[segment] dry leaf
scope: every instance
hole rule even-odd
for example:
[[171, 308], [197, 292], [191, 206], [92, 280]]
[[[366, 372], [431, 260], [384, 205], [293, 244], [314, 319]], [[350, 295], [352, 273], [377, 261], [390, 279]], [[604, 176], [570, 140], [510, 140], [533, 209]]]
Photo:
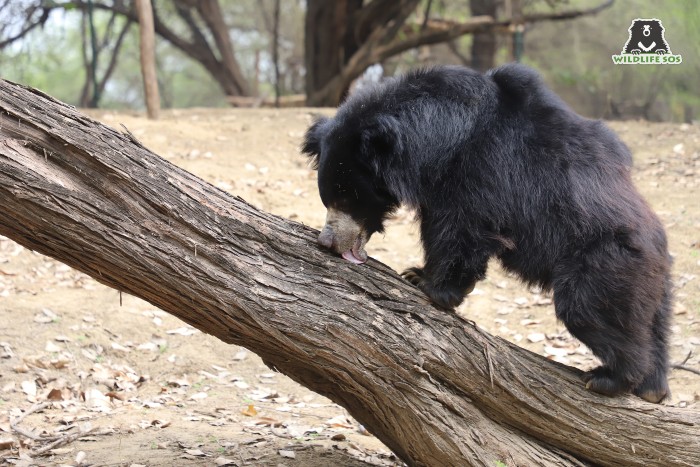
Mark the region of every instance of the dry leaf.
[[117, 399], [121, 401], [122, 401], [126, 400], [126, 396], [124, 394], [112, 391], [106, 392], [106, 396], [110, 398], [110, 400]]
[[234, 380], [233, 385], [241, 389], [248, 389], [249, 387], [249, 385], [243, 381], [235, 381]]
[[279, 453], [281, 457], [287, 458], [294, 459], [296, 456], [294, 451], [288, 450], [279, 450]]
[[102, 392], [95, 388], [91, 388], [85, 392], [84, 397], [87, 407], [102, 412], [110, 411], [110, 399], [102, 393]]
[[62, 390], [55, 388], [50, 390], [46, 397], [48, 400], [57, 401], [63, 400], [67, 400], [71, 399], [71, 394], [69, 390], [65, 389]]
[[269, 417], [260, 417], [255, 423], [256, 425], [263, 426], [282, 426], [283, 422], [280, 421]]
[[14, 357], [14, 353], [10, 344], [6, 342], [0, 342], [0, 348], [2, 348], [2, 352], [0, 352], [0, 358], [10, 358]]
[[66, 448], [61, 448], [51, 449], [50, 452], [55, 455], [64, 455], [69, 453], [73, 451], [75, 449], [72, 447], [64, 447]]
[[247, 408], [241, 412], [243, 415], [251, 417], [257, 415], [257, 413], [258, 413], [253, 404], [249, 404]]
[[114, 342], [112, 343], [111, 344], [111, 348], [114, 350], [126, 353], [130, 352], [130, 349], [120, 344]]
[[185, 378], [181, 378], [172, 378], [167, 380], [167, 382], [168, 386], [175, 387], [179, 387], [190, 386], [190, 382]]
[[0, 450], [12, 449], [16, 444], [17, 443], [15, 439], [9, 438], [0, 438]]
[[37, 387], [36, 382], [31, 380], [26, 380], [28, 381], [22, 381], [21, 386], [22, 390], [27, 396], [31, 397], [35, 397], [37, 393]]
[[545, 355], [549, 355], [559, 357], [564, 357], [566, 356], [570, 353], [569, 349], [563, 348], [559, 348], [548, 345], [544, 347], [544, 351]]
[[218, 457], [215, 461], [215, 464], [220, 467], [223, 466], [230, 466], [228, 465], [234, 466], [239, 465], [233, 460], [222, 457]]
[[185, 452], [190, 455], [200, 457], [206, 457], [207, 455], [202, 451], [198, 449], [186, 449]]
[[171, 425], [172, 422], [170, 421], [153, 420], [151, 423], [151, 426], [153, 426], [157, 428], [166, 428]]
[[542, 333], [531, 333], [530, 335], [529, 333], [527, 337], [528, 341], [529, 341], [533, 343], [537, 343], [545, 340], [545, 335]]
[[47, 343], [44, 350], [47, 352], [52, 353], [56, 353], [61, 352], [62, 348], [50, 341], [47, 341]]
[[190, 336], [199, 332], [201, 332], [200, 331], [192, 327], [186, 326], [185, 327], [181, 327], [173, 330], [166, 331], [167, 334], [175, 335]]

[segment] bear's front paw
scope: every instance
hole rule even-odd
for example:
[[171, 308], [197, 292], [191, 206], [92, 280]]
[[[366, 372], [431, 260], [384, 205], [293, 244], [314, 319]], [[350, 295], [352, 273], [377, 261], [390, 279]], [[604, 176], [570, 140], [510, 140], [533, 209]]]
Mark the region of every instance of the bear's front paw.
[[661, 50], [657, 50], [656, 53], [659, 55], [665, 55], [666, 53], [666, 51], [662, 49]]
[[611, 397], [630, 392], [630, 385], [624, 383], [618, 379], [616, 379], [608, 368], [604, 366], [600, 366], [588, 372], [584, 373], [583, 379], [586, 384], [586, 388], [594, 392]]
[[424, 285], [420, 287], [428, 296], [433, 303], [441, 308], [449, 310], [453, 310], [462, 303], [465, 294], [455, 289], [432, 289]]
[[423, 279], [423, 269], [418, 267], [413, 267], [407, 269], [400, 274], [406, 280], [412, 284], [416, 286], [420, 286]]
[[631, 52], [629, 53], [636, 55], [637, 55], [641, 54], [641, 50], [639, 49], [633, 49], [629, 51]]
[[452, 310], [461, 303], [465, 294], [455, 290], [447, 289], [438, 289], [432, 286], [425, 280], [423, 268], [413, 267], [402, 272], [401, 276], [406, 280], [423, 291], [434, 304], [442, 308]]

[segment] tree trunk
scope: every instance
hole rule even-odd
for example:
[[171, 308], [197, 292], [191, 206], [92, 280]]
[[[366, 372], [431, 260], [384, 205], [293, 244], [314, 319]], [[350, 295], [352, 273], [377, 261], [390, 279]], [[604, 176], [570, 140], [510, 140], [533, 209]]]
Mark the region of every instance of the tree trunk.
[[[495, 30], [491, 29], [481, 32], [477, 32], [473, 34], [471, 50], [471, 67], [477, 71], [484, 72], [494, 67], [495, 60], [495, 56], [497, 49], [497, 35]], [[495, 19], [497, 11], [498, 3], [494, 0], [470, 0], [470, 8], [472, 16], [489, 16]]]
[[136, 0], [136, 7], [139, 19], [140, 41], [140, 55], [141, 69], [144, 86], [144, 94], [148, 118], [153, 119], [158, 119], [160, 108], [160, 99], [158, 87], [155, 58], [155, 38], [153, 14], [151, 0]]
[[[514, 24], [513, 19], [496, 20], [494, 15], [473, 16], [469, 21], [462, 23], [446, 20], [423, 19], [422, 25], [404, 24], [419, 4], [421, 0], [373, 0], [363, 6], [361, 0], [340, 0], [336, 2], [321, 0], [308, 0], [305, 30], [305, 54], [307, 106], [335, 106], [339, 104], [353, 80], [362, 74], [367, 67], [416, 47], [450, 41], [466, 34], [485, 34], [477, 43], [473, 65], [479, 68], [487, 68], [492, 65], [496, 47], [495, 33], [509, 30]], [[558, 21], [571, 19], [586, 15], [593, 15], [611, 6], [615, 0], [605, 0], [600, 5], [586, 9], [561, 11], [552, 13], [537, 13], [517, 18], [517, 25], [546, 21]], [[472, 0], [475, 5], [491, 11], [495, 2], [488, 0]]]
[[245, 346], [289, 377], [340, 404], [411, 466], [514, 465], [562, 465], [689, 466], [699, 464], [700, 412], [650, 404], [633, 397], [607, 398], [586, 391], [577, 370], [550, 361], [482, 331], [469, 321], [431, 307], [423, 294], [374, 259], [362, 266], [352, 265], [316, 246], [316, 230], [260, 211], [151, 153], [129, 134], [121, 134], [36, 91], [0, 80], [0, 234], [82, 271], [109, 286], [141, 298], [228, 343]]
[[[188, 0], [175, 0], [174, 5], [177, 13], [185, 23], [191, 37], [187, 38], [187, 32], [173, 30], [158, 17], [157, 10], [153, 10], [154, 14], [154, 25], [155, 33], [188, 56], [202, 65], [211, 75], [227, 96], [248, 96], [250, 92], [248, 84], [236, 60], [234, 51], [218, 0], [208, 0], [200, 2], [195, 2]], [[128, 7], [121, 2], [101, 3], [94, 4], [94, 8], [115, 12], [135, 22], [139, 21], [138, 15], [134, 9]], [[60, 5], [65, 8], [77, 8], [84, 11], [88, 8], [88, 4], [85, 0], [64, 1]], [[201, 22], [192, 15], [195, 9], [207, 27], [202, 27]], [[206, 37], [213, 37], [216, 48], [214, 50]]]
[[228, 95], [239, 95], [244, 96], [249, 95], [248, 83], [242, 72], [235, 58], [234, 49], [231, 40], [228, 28], [224, 21], [224, 15], [218, 0], [201, 0], [194, 3], [200, 15], [206, 24], [214, 39], [218, 51], [221, 57], [220, 64], [224, 69], [226, 74], [232, 77], [237, 89], [237, 94], [233, 94], [229, 93]]
[[306, 90], [308, 105], [318, 107], [326, 106], [333, 107], [337, 105], [347, 91], [350, 83], [339, 83], [332, 92], [321, 94], [317, 93], [335, 77], [340, 75], [349, 58], [357, 51], [358, 46], [354, 31], [356, 13], [362, 8], [362, 0], [340, 0], [336, 1], [318, 0], [308, 0], [305, 21], [305, 46]]

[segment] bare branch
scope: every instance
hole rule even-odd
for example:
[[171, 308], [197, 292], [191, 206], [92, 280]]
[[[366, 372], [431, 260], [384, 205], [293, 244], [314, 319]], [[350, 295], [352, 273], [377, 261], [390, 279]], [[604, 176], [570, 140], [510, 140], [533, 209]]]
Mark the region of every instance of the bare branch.
[[[53, 9], [51, 6], [40, 6], [33, 6], [27, 9], [25, 23], [20, 31], [16, 34], [4, 40], [0, 41], [0, 49], [5, 47], [22, 38], [38, 26], [43, 26], [48, 19]], [[41, 15], [34, 21], [31, 20], [32, 15], [36, 10], [41, 10]]]
[[[599, 5], [590, 9], [562, 11], [562, 12], [532, 14], [515, 19], [497, 20], [490, 16], [476, 16], [463, 23], [446, 20], [428, 20], [426, 27], [422, 28], [420, 24], [404, 25], [406, 19], [415, 8], [417, 2], [396, 4], [400, 8], [401, 13], [394, 22], [375, 28], [363, 42], [361, 46], [346, 63], [339, 74], [326, 83], [321, 89], [314, 92], [312, 96], [308, 96], [308, 102], [324, 101], [321, 97], [328, 95], [343, 87], [359, 76], [369, 66], [406, 51], [420, 46], [446, 42], [467, 34], [496, 30], [508, 31], [511, 26], [517, 24], [566, 20], [586, 15], [596, 14], [612, 5], [615, 0], [606, 0]], [[403, 25], [403, 36], [397, 37], [396, 31]], [[374, 0], [368, 7], [385, 0]], [[363, 8], [362, 19], [366, 15]]]
[[[227, 48], [225, 42], [224, 32], [211, 31], [218, 47], [224, 47], [219, 49], [222, 59], [218, 59], [189, 9], [195, 6], [202, 15], [202, 8], [208, 8], [215, 12], [207, 19], [203, 17], [208, 26], [223, 24], [223, 15], [217, 15], [218, 0], [210, 0], [217, 5], [208, 5], [187, 0], [177, 0], [175, 4], [177, 13], [185, 22], [191, 33], [191, 40], [187, 40], [181, 37], [165, 24], [158, 15], [158, 11], [154, 7], [154, 29], [157, 34], [185, 54], [205, 67], [222, 88], [225, 93], [231, 95], [245, 95], [249, 93], [247, 81], [240, 71], [234, 57], [227, 54], [233, 54], [233, 47]], [[122, 2], [117, 2], [110, 4], [99, 2], [93, 2], [94, 8], [116, 12], [127, 17], [134, 22], [138, 23], [138, 17], [133, 9], [124, 6]], [[87, 3], [83, 0], [75, 0], [61, 4], [82, 9], [87, 9]], [[228, 36], [227, 29], [225, 35]]]
[[596, 14], [612, 5], [615, 0], [607, 0], [601, 4], [593, 8], [582, 10], [573, 10], [551, 13], [542, 13], [526, 15], [516, 20], [508, 19], [499, 21], [489, 16], [477, 16], [466, 22], [460, 23], [447, 20], [429, 20], [426, 30], [412, 34], [404, 39], [399, 39], [375, 51], [379, 61], [419, 46], [445, 42], [467, 34], [492, 30], [508, 31], [510, 27], [516, 24], [536, 23], [546, 21], [558, 21], [567, 20], [583, 16]]
[[105, 71], [99, 84], [99, 89], [101, 95], [104, 92], [106, 84], [116, 68], [116, 67], [123, 42], [132, 23], [132, 20], [127, 19], [120, 32], [113, 48], [111, 58], [106, 70]]

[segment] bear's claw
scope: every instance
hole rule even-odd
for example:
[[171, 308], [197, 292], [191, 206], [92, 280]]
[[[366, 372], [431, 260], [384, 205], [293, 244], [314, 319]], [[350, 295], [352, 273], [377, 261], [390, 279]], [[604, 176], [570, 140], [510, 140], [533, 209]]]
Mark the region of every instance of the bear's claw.
[[416, 286], [420, 286], [423, 276], [423, 272], [422, 268], [414, 267], [407, 269], [400, 274], [406, 280], [412, 284]]

